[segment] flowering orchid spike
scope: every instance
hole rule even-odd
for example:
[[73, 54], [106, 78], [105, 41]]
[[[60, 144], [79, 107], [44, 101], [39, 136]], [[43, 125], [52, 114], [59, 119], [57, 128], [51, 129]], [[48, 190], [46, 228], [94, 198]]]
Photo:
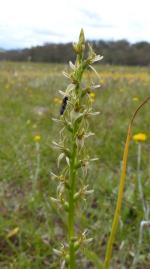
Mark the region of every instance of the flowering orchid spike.
[[[88, 122], [89, 116], [92, 117], [99, 114], [99, 112], [95, 112], [92, 106], [92, 102], [89, 102], [90, 96], [94, 98], [95, 96], [95, 90], [100, 86], [95, 84], [92, 82], [90, 86], [88, 82], [83, 86], [82, 80], [85, 71], [91, 68], [95, 73], [98, 76], [95, 70], [92, 69], [92, 64], [96, 61], [100, 60], [102, 56], [97, 56], [91, 46], [87, 47], [87, 58], [84, 54], [86, 44], [83, 29], [81, 29], [78, 42], [73, 44], [73, 46], [76, 56], [75, 63], [69, 62], [70, 68], [70, 72], [68, 71], [63, 73], [69, 80], [69, 85], [63, 91], [59, 91], [63, 98], [62, 105], [60, 110], [61, 126], [61, 131], [58, 132], [59, 136], [58, 142], [53, 141], [54, 148], [59, 150], [60, 154], [58, 158], [58, 169], [63, 168], [60, 174], [62, 178], [58, 177], [57, 195], [56, 198], [51, 197], [51, 201], [60, 209], [65, 211], [64, 217], [67, 216], [68, 223], [67, 224], [67, 234], [66, 238], [68, 239], [67, 243], [62, 251], [64, 256], [62, 262], [65, 261], [68, 269], [77, 269], [77, 253], [83, 245], [80, 243], [85, 243], [85, 248], [87, 243], [90, 243], [92, 239], [86, 237], [86, 231], [80, 237], [76, 229], [76, 222], [80, 222], [77, 218], [76, 212], [78, 208], [83, 201], [86, 201], [86, 197], [93, 194], [93, 190], [88, 188], [84, 181], [88, 173], [89, 165], [93, 165], [90, 163], [95, 160], [90, 157], [85, 149], [86, 145], [86, 139], [91, 137], [95, 134], [90, 131]], [[60, 252], [55, 249], [55, 253], [59, 256]], [[51, 177], [57, 178], [54, 173]]]

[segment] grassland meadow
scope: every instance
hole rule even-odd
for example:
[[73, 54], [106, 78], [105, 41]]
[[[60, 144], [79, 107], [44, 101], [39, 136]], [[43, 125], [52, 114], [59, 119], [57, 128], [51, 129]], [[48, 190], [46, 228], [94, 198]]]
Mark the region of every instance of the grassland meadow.
[[[51, 171], [59, 172], [56, 160], [59, 154], [52, 148], [52, 142], [58, 138], [60, 128], [52, 118], [59, 118], [60, 109], [62, 102], [62, 96], [58, 93], [67, 87], [68, 82], [62, 74], [63, 71], [68, 72], [68, 65], [54, 64], [0, 62], [0, 161], [0, 269], [55, 269], [60, 268], [60, 262], [53, 250], [58, 248], [58, 243], [64, 242], [67, 229], [66, 219], [64, 212], [56, 206], [50, 198], [56, 195], [57, 182], [52, 179]], [[92, 162], [89, 167], [89, 171], [85, 183], [95, 191], [81, 206], [77, 207], [77, 217], [80, 221], [76, 223], [76, 230], [88, 230], [88, 236], [93, 239], [90, 243], [87, 250], [82, 252], [78, 256], [78, 262], [83, 269], [101, 268], [99, 262], [104, 260], [107, 242], [110, 232], [116, 204], [119, 180], [122, 167], [122, 158], [129, 121], [133, 113], [144, 99], [150, 95], [150, 67], [128, 67], [97, 64], [96, 69], [100, 79], [96, 77], [94, 71], [89, 69], [83, 74], [83, 80], [88, 84], [95, 82], [101, 83], [101, 87], [89, 93], [90, 101], [95, 111], [100, 111], [99, 115], [89, 119], [90, 130], [96, 134], [89, 139], [87, 144], [89, 155], [98, 158], [97, 162]], [[110, 268], [115, 269], [125, 269], [129, 268], [144, 269], [150, 269], [150, 235], [149, 231], [150, 209], [150, 115], [149, 104], [146, 104], [137, 116], [134, 122], [130, 145], [123, 205], [119, 222]]]

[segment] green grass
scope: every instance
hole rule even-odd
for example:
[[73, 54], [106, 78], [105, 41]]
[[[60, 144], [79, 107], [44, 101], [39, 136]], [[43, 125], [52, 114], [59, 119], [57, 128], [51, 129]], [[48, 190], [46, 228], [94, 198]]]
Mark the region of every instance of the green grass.
[[[53, 117], [58, 117], [60, 106], [53, 98], [61, 98], [57, 90], [63, 90], [68, 83], [61, 72], [68, 67], [61, 65], [0, 62], [0, 192], [0, 269], [7, 269], [58, 269], [59, 265], [57, 258], [52, 251], [53, 247], [58, 247], [58, 243], [65, 240], [65, 216], [50, 203], [50, 196], [54, 196], [56, 188], [55, 183], [51, 180], [50, 171], [57, 172], [56, 161], [57, 152], [51, 147], [51, 141], [57, 139], [59, 129], [56, 122], [51, 121]], [[87, 180], [89, 185], [95, 189], [95, 194], [83, 205], [84, 215], [78, 210], [78, 217], [81, 223], [76, 226], [78, 230], [85, 227], [89, 227], [89, 235], [94, 238], [91, 247], [103, 261], [108, 236], [110, 231], [116, 200], [121, 166], [121, 162], [129, 119], [133, 112], [143, 99], [150, 95], [150, 72], [149, 68], [129, 67], [117, 67], [100, 65], [96, 67], [100, 74], [102, 82], [101, 88], [97, 90], [94, 105], [96, 110], [102, 113], [91, 122], [91, 130], [96, 134], [94, 138], [89, 140], [87, 144], [91, 156], [99, 157], [99, 161], [91, 166]], [[129, 156], [125, 196], [120, 224], [114, 249], [112, 263], [113, 269], [119, 269], [130, 268], [137, 245], [138, 239], [139, 227], [143, 212], [137, 189], [137, 178], [136, 169], [137, 147], [136, 143], [131, 141]], [[145, 199], [150, 205], [150, 171], [149, 167], [150, 153], [150, 126], [149, 122], [150, 116], [149, 104], [147, 104], [134, 122], [133, 133], [143, 132], [147, 133], [149, 137], [147, 141], [143, 143], [142, 152], [142, 176]], [[146, 229], [145, 231], [140, 260], [137, 268], [143, 269], [150, 268], [150, 237]], [[34, 139], [34, 135], [41, 135], [40, 148], [40, 171], [37, 184], [37, 193], [33, 194], [32, 188], [34, 175], [36, 168], [36, 160], [37, 154]], [[83, 255], [79, 257], [81, 268], [95, 268], [93, 264], [88, 262]], [[8, 233], [19, 226], [18, 233], [7, 239]], [[84, 79], [95, 79], [91, 71]], [[138, 97], [137, 102], [132, 99]]]

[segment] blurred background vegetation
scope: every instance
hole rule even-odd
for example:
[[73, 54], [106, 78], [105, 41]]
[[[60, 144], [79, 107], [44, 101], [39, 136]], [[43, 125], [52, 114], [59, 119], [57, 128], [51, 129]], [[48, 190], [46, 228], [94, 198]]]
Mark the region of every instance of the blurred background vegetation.
[[[127, 65], [132, 66], [136, 65], [141, 66], [149, 66], [150, 62], [150, 43], [145, 41], [140, 42], [132, 44], [125, 40], [113, 41], [106, 41], [101, 40], [97, 41], [91, 41], [88, 43], [92, 43], [95, 50], [97, 54], [105, 55], [103, 62], [105, 64], [107, 63], [113, 65]], [[70, 60], [74, 60], [74, 56], [72, 52], [72, 43], [61, 44], [47, 43], [42, 46], [37, 46], [27, 49], [23, 49], [13, 50], [3, 51], [5, 50], [0, 51], [0, 60], [24, 61], [41, 62], [62, 63], [66, 63]]]
[[[52, 64], [23, 62], [19, 63], [2, 61], [0, 67], [0, 191], [0, 269], [59, 269], [59, 261], [52, 252], [53, 247], [58, 248], [59, 242], [66, 241], [65, 232], [66, 225], [64, 212], [57, 210], [50, 201], [50, 196], [55, 196], [56, 184], [50, 176], [50, 172], [59, 173], [56, 163], [57, 153], [51, 146], [52, 140], [56, 140], [59, 132], [59, 126], [51, 119], [58, 117], [62, 99], [57, 90], [65, 90], [68, 81], [62, 75], [62, 70], [67, 70], [68, 66], [61, 64]], [[87, 146], [91, 157], [98, 157], [99, 161], [91, 165], [86, 183], [95, 191], [85, 204], [83, 200], [82, 210], [78, 210], [77, 215], [78, 220], [77, 227], [78, 231], [88, 227], [90, 236], [94, 238], [90, 247], [103, 261], [116, 202], [123, 150], [129, 119], [137, 107], [150, 93], [150, 82], [149, 67], [130, 67], [97, 65], [96, 69], [100, 76], [101, 88], [93, 92], [93, 106], [96, 111], [100, 111], [101, 115], [90, 121], [91, 130], [95, 133], [95, 138], [88, 140]], [[137, 185], [137, 143], [132, 140], [130, 146], [125, 194], [120, 224], [114, 249], [112, 263], [112, 269], [118, 269], [131, 268], [132, 263], [137, 247], [140, 223], [143, 218], [143, 211]], [[148, 103], [135, 120], [133, 134], [143, 132], [147, 134], [148, 138], [142, 145], [142, 155], [141, 172], [144, 195], [146, 203], [150, 204], [150, 170], [149, 166], [150, 150], [150, 144], [149, 140], [150, 128], [149, 120], [150, 114]], [[137, 269], [150, 269], [150, 250], [148, 229], [145, 229]], [[79, 258], [80, 267], [84, 269], [96, 267], [82, 254]], [[85, 75], [83, 83], [95, 80], [95, 74], [89, 70]], [[41, 137], [39, 151], [37, 151], [34, 139], [37, 135]], [[35, 177], [37, 169], [37, 156], [40, 156], [39, 172], [35, 183]]]

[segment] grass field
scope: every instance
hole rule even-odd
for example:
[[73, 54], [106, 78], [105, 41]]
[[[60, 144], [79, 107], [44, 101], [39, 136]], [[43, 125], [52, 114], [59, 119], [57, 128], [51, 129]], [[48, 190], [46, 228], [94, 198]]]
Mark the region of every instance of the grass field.
[[[57, 257], [53, 253], [52, 249], [65, 239], [66, 224], [64, 214], [52, 205], [49, 197], [54, 195], [56, 187], [50, 176], [50, 171], [57, 171], [56, 162], [57, 153], [51, 146], [52, 140], [57, 140], [59, 129], [56, 123], [51, 118], [58, 117], [61, 100], [57, 90], [64, 90], [68, 82], [61, 73], [68, 66], [58, 65], [23, 63], [10, 63], [0, 62], [0, 213], [0, 269], [56, 269], [60, 268]], [[94, 188], [95, 192], [82, 207], [84, 214], [78, 210], [79, 222], [76, 229], [89, 228], [89, 236], [95, 238], [90, 246], [103, 261], [104, 258], [106, 243], [110, 230], [116, 201], [123, 149], [130, 117], [141, 101], [150, 94], [150, 69], [137, 67], [117, 67], [101, 65], [97, 67], [101, 80], [101, 88], [96, 91], [96, 95], [93, 100], [93, 107], [102, 113], [91, 122], [91, 129], [95, 136], [87, 145], [90, 155], [98, 157], [99, 161], [91, 166], [87, 180], [90, 187]], [[143, 219], [143, 211], [137, 185], [137, 143], [131, 140], [129, 155], [126, 187], [121, 219], [113, 254], [112, 269], [122, 269], [131, 268], [132, 262], [137, 249], [140, 223]], [[148, 103], [136, 118], [132, 134], [143, 132], [148, 135], [148, 139], [142, 143], [142, 154], [141, 173], [145, 200], [150, 204], [150, 106]], [[136, 268], [143, 269], [150, 269], [150, 235], [145, 228], [140, 253], [139, 262]], [[80, 268], [95, 268], [93, 264], [85, 257], [79, 256]], [[40, 146], [39, 150], [34, 140], [35, 135], [41, 135]], [[85, 80], [95, 79], [94, 73], [90, 72], [85, 75]]]

